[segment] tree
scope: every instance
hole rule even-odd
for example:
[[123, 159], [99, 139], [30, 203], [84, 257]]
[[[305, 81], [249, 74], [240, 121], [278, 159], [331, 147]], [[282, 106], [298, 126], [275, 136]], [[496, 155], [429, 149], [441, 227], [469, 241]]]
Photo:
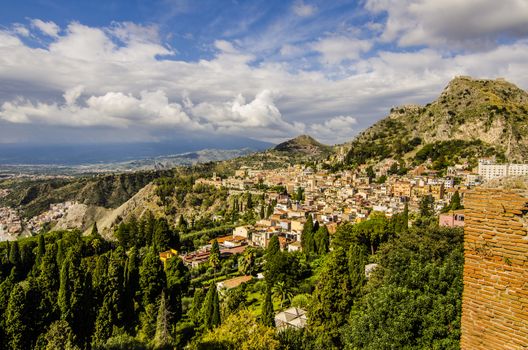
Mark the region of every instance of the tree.
[[307, 254], [310, 254], [315, 252], [314, 224], [313, 219], [311, 214], [309, 214], [303, 227], [303, 230], [301, 236], [301, 243], [303, 251]]
[[330, 243], [329, 240], [329, 232], [326, 226], [322, 225], [317, 231], [315, 234], [315, 240], [317, 252], [320, 255], [326, 254], [328, 252]]
[[255, 316], [245, 309], [237, 313], [229, 316], [222, 325], [210, 331], [197, 341], [196, 348], [200, 350], [212, 349], [245, 350], [275, 350], [279, 349], [279, 343], [275, 336], [275, 329], [258, 323]]
[[220, 250], [219, 245], [217, 240], [215, 239], [212, 244], [209, 258], [209, 262], [210, 266], [214, 269], [215, 273], [220, 264]]
[[266, 288], [264, 302], [262, 306], [261, 319], [262, 324], [269, 327], [274, 327], [275, 325], [273, 305], [272, 298], [272, 293], [270, 285], [266, 285]]
[[94, 236], [99, 236], [99, 230], [98, 232], [97, 222], [94, 222], [91, 232], [91, 235]]
[[403, 233], [400, 237], [385, 244], [377, 254], [379, 265], [374, 276], [372, 276], [365, 294], [355, 302], [348, 324], [343, 330], [344, 340], [347, 349], [437, 349], [460, 349], [460, 332], [463, 261], [463, 229], [445, 229], [432, 226], [424, 228], [411, 228], [408, 233]]
[[220, 308], [218, 294], [217, 289], [215, 284], [210, 285], [202, 307], [201, 313], [201, 317], [203, 324], [206, 329], [211, 329], [217, 326], [221, 323], [220, 316]]
[[201, 318], [202, 315], [201, 312], [205, 296], [202, 288], [197, 288], [194, 292], [193, 298], [190, 310], [189, 311], [189, 316], [193, 322], [197, 325], [203, 322]]
[[315, 287], [311, 309], [309, 323], [317, 337], [315, 343], [317, 348], [326, 348], [337, 349], [342, 348], [339, 329], [344, 325], [353, 302], [354, 295], [352, 294], [353, 288], [350, 276], [348, 258], [346, 253], [342, 248], [338, 248], [327, 255], [323, 265], [318, 274], [318, 282]]
[[45, 346], [45, 350], [80, 350], [75, 344], [75, 336], [71, 328], [67, 322], [63, 320], [59, 320], [52, 323], [47, 331], [44, 336]]
[[425, 195], [420, 201], [419, 206], [420, 216], [425, 217], [429, 217], [433, 215], [434, 213], [434, 198], [430, 195]]
[[268, 259], [274, 256], [279, 253], [280, 253], [280, 243], [277, 235], [275, 235], [270, 238], [266, 252], [266, 256]]
[[22, 267], [21, 266], [21, 259], [19, 246], [18, 241], [15, 240], [10, 246], [9, 257], [9, 262], [18, 268]]
[[160, 294], [163, 288], [163, 272], [161, 263], [158, 254], [155, 253], [153, 249], [149, 249], [143, 260], [139, 270], [139, 283], [142, 294], [142, 298], [143, 306], [145, 307], [150, 304], [154, 304], [157, 298]]
[[254, 273], [256, 269], [256, 252], [254, 248], [252, 247], [247, 247], [244, 252], [242, 256], [239, 258], [238, 263], [238, 267], [239, 271], [245, 275], [249, 275]]
[[27, 324], [27, 316], [25, 291], [21, 284], [19, 283], [14, 285], [10, 295], [6, 311], [6, 327], [5, 331], [9, 341], [9, 345], [11, 349], [20, 349], [31, 348], [27, 338], [29, 330]]
[[451, 198], [450, 202], [443, 210], [443, 212], [446, 212], [450, 210], [456, 210], [463, 209], [463, 207], [461, 204], [461, 200], [460, 195], [458, 191], [455, 191], [455, 192]]
[[102, 306], [98, 311], [97, 317], [95, 323], [95, 330], [94, 334], [92, 338], [92, 343], [95, 348], [101, 347], [112, 335], [113, 326], [115, 322], [112, 310], [113, 307], [111, 297], [107, 294], [104, 299]]
[[173, 318], [170, 319], [170, 321], [176, 320], [177, 321], [182, 317], [182, 303], [181, 301], [184, 294], [188, 289], [190, 282], [190, 273], [188, 268], [187, 268], [180, 257], [173, 257], [166, 262], [165, 270], [166, 278], [166, 290], [167, 308]]
[[284, 281], [278, 281], [273, 287], [273, 293], [280, 298], [280, 304], [281, 310], [283, 307], [285, 302], [289, 301], [292, 298], [293, 294], [289, 288], [285, 283]]
[[366, 170], [367, 176], [371, 182], [376, 176], [376, 175], [374, 171], [372, 166], [369, 166]]
[[161, 296], [157, 315], [155, 336], [154, 337], [154, 344], [156, 348], [162, 348], [170, 345], [172, 341], [169, 328], [170, 312], [167, 307], [166, 302], [165, 294], [166, 293], [162, 292]]
[[40, 264], [45, 253], [46, 248], [45, 245], [45, 241], [43, 233], [42, 235], [41, 233], [38, 237], [37, 256], [36, 254], [35, 266], [40, 268]]
[[124, 302], [125, 300], [124, 309], [124, 315], [125, 325], [128, 330], [133, 330], [136, 324], [137, 318], [135, 311], [135, 302], [138, 300], [137, 295], [139, 291], [139, 265], [140, 263], [138, 253], [136, 248], [132, 247], [129, 253], [125, 269], [124, 288]]

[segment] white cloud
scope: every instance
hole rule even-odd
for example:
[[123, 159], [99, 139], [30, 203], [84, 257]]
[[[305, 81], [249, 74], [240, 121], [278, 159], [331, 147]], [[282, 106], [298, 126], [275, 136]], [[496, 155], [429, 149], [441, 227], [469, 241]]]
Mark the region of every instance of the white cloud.
[[313, 134], [316, 138], [325, 143], [333, 145], [345, 142], [350, 140], [350, 135], [354, 134], [357, 122], [356, 118], [349, 116], [338, 116], [320, 123], [315, 123], [310, 125], [309, 129], [309, 133]]
[[[115, 23], [107, 28], [95, 28], [72, 22], [49, 42], [45, 40], [41, 47], [33, 47], [23, 42], [13, 30], [0, 31], [0, 118], [4, 125], [54, 125], [79, 129], [97, 126], [120, 128], [119, 136], [135, 133], [136, 137], [173, 129], [197, 130], [276, 141], [308, 132], [330, 144], [349, 139], [356, 133], [386, 115], [392, 105], [407, 103], [425, 103], [434, 99], [453, 76], [463, 74], [479, 77], [504, 77], [524, 88], [528, 86], [528, 40], [518, 40], [497, 46], [484, 53], [459, 52], [455, 54], [447, 54], [433, 47], [410, 52], [398, 52], [387, 50], [371, 52], [371, 42], [337, 35], [325, 37], [314, 43], [292, 44], [276, 36], [285, 54], [297, 54], [295, 49], [304, 50], [311, 45], [320, 52], [323, 62], [333, 65], [322, 70], [291, 70], [287, 64], [256, 56], [238, 42], [218, 41], [214, 43], [216, 51], [212, 58], [189, 62], [178, 60], [174, 50], [162, 43], [157, 28]], [[1, 127], [0, 142], [12, 138], [8, 130], [21, 129]], [[328, 77], [328, 71], [335, 68], [343, 71], [338, 77]], [[294, 55], [296, 61], [300, 62], [306, 57]], [[34, 138], [41, 136], [35, 131]]]
[[17, 23], [13, 25], [13, 32], [23, 37], [29, 37], [30, 35], [30, 31], [23, 25], [19, 23]]
[[360, 56], [360, 54], [369, 51], [372, 47], [372, 43], [366, 40], [362, 40], [343, 36], [333, 36], [321, 39], [311, 45], [313, 50], [317, 51], [322, 54], [323, 63], [334, 64], [338, 64], [345, 60], [357, 60]]
[[306, 4], [302, 1], [299, 1], [293, 5], [293, 10], [296, 15], [302, 17], [307, 17], [311, 16], [317, 11], [317, 7], [313, 5], [310, 5]]
[[60, 27], [55, 23], [52, 21], [46, 22], [39, 19], [35, 19], [31, 20], [31, 25], [36, 28], [40, 30], [43, 33], [51, 37], [55, 38], [59, 36]]
[[488, 48], [492, 45], [496, 44], [496, 40], [502, 36], [515, 37], [522, 37], [528, 35], [528, 2], [517, 0], [467, 0], [463, 1], [455, 0], [367, 0], [366, 8], [375, 13], [386, 12], [388, 16], [382, 38], [386, 41], [398, 40], [400, 46], [427, 45], [432, 45], [449, 47], [455, 45], [459, 48]]

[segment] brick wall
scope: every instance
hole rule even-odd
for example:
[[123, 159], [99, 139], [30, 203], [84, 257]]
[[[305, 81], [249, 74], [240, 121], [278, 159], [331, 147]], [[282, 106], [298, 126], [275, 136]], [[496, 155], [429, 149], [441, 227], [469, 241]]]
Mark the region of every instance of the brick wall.
[[528, 190], [511, 190], [478, 188], [467, 193], [465, 199], [465, 256], [461, 349], [466, 350], [492, 349], [497, 350], [528, 349]]

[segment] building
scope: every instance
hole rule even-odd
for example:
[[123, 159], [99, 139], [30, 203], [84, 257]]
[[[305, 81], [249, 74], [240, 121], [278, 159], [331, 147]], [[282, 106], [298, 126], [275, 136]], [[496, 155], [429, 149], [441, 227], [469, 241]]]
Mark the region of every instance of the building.
[[299, 329], [305, 327], [307, 323], [307, 318], [306, 311], [299, 308], [293, 307], [277, 314], [276, 313], [275, 320], [276, 329], [280, 331], [289, 328], [295, 328]]
[[163, 262], [164, 266], [165, 266], [167, 260], [168, 260], [178, 255], [177, 251], [176, 250], [171, 248], [171, 249], [168, 250], [164, 252], [160, 252], [159, 255], [160, 260]]
[[440, 226], [451, 227], [464, 227], [464, 211], [465, 210], [461, 209], [460, 210], [450, 211], [446, 213], [443, 213], [439, 215], [439, 224]]
[[510, 176], [521, 176], [528, 175], [528, 164], [498, 164], [489, 160], [485, 159], [480, 159], [478, 166], [478, 173], [481, 178], [486, 181], [492, 179]]

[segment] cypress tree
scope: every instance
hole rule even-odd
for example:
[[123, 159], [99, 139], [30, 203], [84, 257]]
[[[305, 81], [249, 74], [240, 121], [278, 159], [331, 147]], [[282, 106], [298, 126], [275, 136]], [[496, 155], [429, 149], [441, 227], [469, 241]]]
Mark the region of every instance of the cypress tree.
[[26, 298], [24, 289], [20, 283], [14, 285], [9, 298], [5, 315], [6, 320], [5, 331], [8, 338], [8, 342], [11, 349], [21, 349], [30, 348], [30, 347], [27, 341], [28, 330], [27, 321]]
[[220, 250], [218, 242], [215, 238], [212, 244], [209, 259], [209, 263], [212, 268], [216, 271], [220, 264]]
[[100, 347], [111, 337], [114, 323], [113, 315], [112, 310], [113, 306], [112, 304], [111, 297], [105, 296], [103, 303], [101, 307], [98, 311], [97, 317], [95, 323], [95, 329], [94, 334], [92, 340], [93, 347], [98, 348]]
[[192, 321], [197, 325], [201, 323], [202, 323], [201, 315], [201, 311], [203, 304], [205, 296], [204, 297], [204, 292], [202, 288], [197, 288], [194, 292], [193, 298], [191, 306], [189, 313], [189, 315]]
[[154, 344], [156, 348], [163, 348], [167, 346], [171, 343], [171, 339], [170, 335], [169, 326], [170, 313], [167, 307], [166, 302], [165, 294], [166, 293], [162, 292], [159, 305], [156, 322], [156, 327], [154, 339]]
[[19, 246], [18, 241], [15, 240], [11, 245], [10, 247], [9, 256], [9, 262], [13, 265], [19, 268], [21, 267], [21, 259]]
[[327, 227], [324, 225], [319, 228], [315, 234], [315, 239], [314, 239], [317, 252], [320, 256], [328, 252], [329, 248], [329, 233]]
[[269, 285], [267, 285], [266, 288], [264, 302], [262, 307], [261, 318], [261, 322], [266, 326], [270, 327], [274, 327], [275, 325], [274, 314], [271, 289]]
[[38, 238], [37, 254], [36, 257], [35, 266], [39, 266], [45, 253], [46, 248], [45, 247], [45, 240], [43, 234], [40, 234]]
[[148, 252], [144, 257], [139, 270], [139, 282], [142, 293], [142, 300], [145, 307], [150, 304], [154, 304], [161, 292], [163, 287], [163, 272], [161, 262], [158, 255], [150, 248]]
[[201, 313], [201, 317], [203, 324], [206, 329], [211, 329], [219, 325], [221, 321], [220, 318], [220, 311], [219, 300], [216, 286], [214, 283], [210, 285], [202, 307]]
[[125, 283], [124, 310], [124, 315], [125, 325], [128, 330], [133, 330], [136, 323], [135, 305], [136, 295], [139, 289], [139, 259], [136, 247], [132, 247], [128, 255], [125, 271], [125, 278], [124, 285]]
[[62, 239], [57, 242], [57, 255], [56, 253], [57, 265], [61, 267], [65, 258], [64, 244], [62, 240]]
[[190, 274], [188, 269], [179, 257], [173, 257], [167, 261], [165, 270], [167, 285], [167, 291], [166, 295], [167, 303], [167, 308], [170, 312], [173, 318], [170, 320], [179, 320], [182, 315], [182, 298], [190, 283]]
[[280, 243], [278, 238], [279, 237], [275, 235], [271, 237], [266, 251], [266, 255], [268, 259], [271, 258], [280, 252]]
[[313, 253], [314, 251], [313, 246], [314, 248], [314, 226], [313, 219], [311, 214], [309, 214], [303, 227], [303, 230], [301, 234], [301, 244], [303, 251], [307, 254]]

